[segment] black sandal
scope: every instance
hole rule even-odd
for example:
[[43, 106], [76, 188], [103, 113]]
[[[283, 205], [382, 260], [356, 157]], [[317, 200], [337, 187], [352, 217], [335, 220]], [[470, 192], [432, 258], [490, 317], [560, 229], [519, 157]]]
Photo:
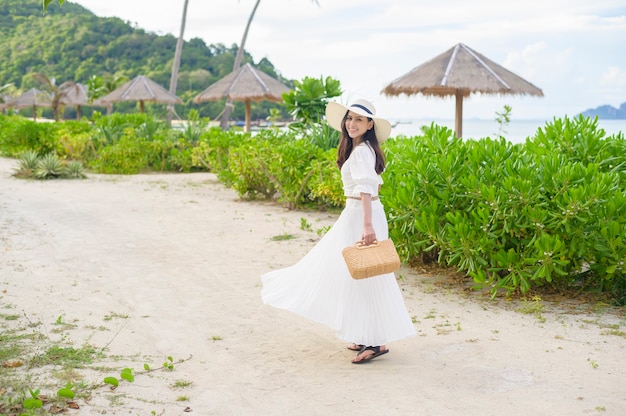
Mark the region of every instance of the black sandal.
[[357, 353], [357, 357], [364, 352], [369, 350], [370, 351], [374, 352], [375, 353], [359, 361], [352, 361], [353, 364], [361, 364], [370, 361], [375, 358], [379, 356], [383, 355], [389, 352], [389, 350], [387, 347], [386, 349], [381, 351], [380, 346], [369, 346], [365, 347], [365, 346]]
[[352, 351], [356, 351], [359, 352], [363, 349], [364, 345], [360, 344], [352, 343], [346, 348]]

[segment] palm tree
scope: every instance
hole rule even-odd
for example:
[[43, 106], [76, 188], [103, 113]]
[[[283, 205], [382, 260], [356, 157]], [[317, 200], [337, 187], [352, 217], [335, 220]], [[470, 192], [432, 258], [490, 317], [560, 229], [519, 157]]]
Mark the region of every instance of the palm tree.
[[[51, 102], [51, 108], [52, 108], [55, 121], [59, 121], [61, 113], [61, 109], [63, 105], [62, 100], [67, 94], [67, 90], [56, 85], [56, 81], [54, 77], [51, 78], [41, 73], [36, 73], [34, 76], [36, 80], [45, 85], [51, 94], [52, 99]], [[72, 81], [68, 81], [61, 85], [65, 87], [70, 87], [74, 84]]]
[[[173, 65], [170, 83], [169, 91], [174, 95], [176, 95], [178, 73], [179, 71], [180, 63], [184, 41], [183, 38], [186, 22], [186, 18], [189, 0], [185, 0], [183, 10], [180, 33], [177, 41]], [[170, 126], [173, 117], [174, 109], [174, 105], [170, 104], [167, 108], [167, 122]]]
[[[248, 34], [250, 26], [261, 0], [257, 0], [249, 17], [243, 34], [242, 40], [239, 46], [233, 67], [233, 71], [237, 70], [241, 66], [241, 62], [243, 58], [244, 49]], [[228, 126], [228, 124], [232, 110], [233, 106], [232, 100], [228, 99], [225, 106], [222, 116], [220, 120], [220, 126], [224, 131]], [[318, 0], [312, 0], [315, 4], [319, 6]]]
[[[88, 89], [87, 94], [90, 102], [94, 102], [99, 98], [104, 96], [116, 89], [124, 83], [128, 81], [128, 77], [121, 75], [112, 75], [108, 74], [102, 77], [94, 75], [88, 79]], [[107, 103], [107, 115], [112, 114], [112, 103]]]

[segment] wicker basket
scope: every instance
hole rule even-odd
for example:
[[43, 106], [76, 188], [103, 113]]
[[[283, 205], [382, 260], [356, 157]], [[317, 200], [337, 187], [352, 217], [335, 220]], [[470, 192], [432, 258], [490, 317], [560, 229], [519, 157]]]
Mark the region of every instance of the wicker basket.
[[343, 249], [342, 253], [352, 278], [357, 279], [362, 279], [379, 275], [393, 272], [399, 269], [401, 264], [400, 260], [394, 245], [390, 239], [378, 241], [366, 246], [363, 241], [356, 242], [354, 246], [350, 246]]

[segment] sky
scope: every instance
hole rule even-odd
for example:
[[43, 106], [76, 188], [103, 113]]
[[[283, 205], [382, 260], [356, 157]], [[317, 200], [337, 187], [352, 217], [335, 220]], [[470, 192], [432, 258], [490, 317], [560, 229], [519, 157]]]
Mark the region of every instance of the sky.
[[[491, 119], [507, 105], [512, 106], [512, 119], [550, 120], [555, 117], [573, 116], [587, 109], [605, 105], [619, 106], [626, 101], [626, 3], [622, 0], [436, 0], [262, 0], [254, 17], [245, 47], [256, 62], [267, 57], [284, 78], [300, 80], [307, 76], [317, 78], [330, 76], [340, 81], [344, 94], [337, 99], [345, 104], [362, 97], [373, 102], [379, 115], [392, 119], [454, 119], [454, 99], [429, 97], [421, 95], [386, 97], [380, 91], [392, 81], [458, 44], [462, 43], [542, 89], [545, 97], [472, 95], [463, 102], [463, 118]], [[207, 44], [239, 44], [256, 0], [190, 0], [184, 39], [200, 38]], [[149, 32], [179, 36], [184, 0], [74, 0], [100, 17], [117, 17]]]

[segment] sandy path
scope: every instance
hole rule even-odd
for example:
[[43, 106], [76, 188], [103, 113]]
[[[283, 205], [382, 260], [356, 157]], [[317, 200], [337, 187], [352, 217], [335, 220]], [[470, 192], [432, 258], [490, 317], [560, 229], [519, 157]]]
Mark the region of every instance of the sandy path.
[[[122, 356], [113, 368], [129, 365], [139, 371], [145, 362], [158, 368], [168, 355], [176, 360], [194, 356], [171, 372], [153, 372], [110, 392], [103, 388], [78, 413], [83, 414], [183, 414], [187, 406], [197, 415], [347, 415], [358, 414], [399, 415], [626, 415], [626, 320], [615, 313], [560, 314], [554, 309], [542, 313], [545, 323], [535, 316], [441, 289], [434, 279], [403, 268], [401, 284], [410, 314], [415, 317], [419, 336], [389, 345], [391, 353], [364, 366], [351, 365], [352, 354], [327, 328], [261, 304], [259, 276], [262, 272], [296, 262], [318, 239], [316, 232], [300, 230], [301, 218], [306, 218], [314, 230], [333, 223], [335, 216], [325, 213], [288, 211], [270, 203], [240, 201], [232, 190], [224, 188], [212, 174], [160, 174], [125, 176], [90, 175], [86, 180], [26, 181], [10, 177], [16, 161], [0, 157], [0, 285], [2, 308], [27, 315], [54, 339], [62, 337], [76, 345], [107, 346], [107, 354]], [[59, 319], [76, 327], [58, 334], [54, 330], [54, 322]], [[272, 242], [270, 237], [285, 233], [296, 235], [294, 240]], [[171, 387], [176, 380], [192, 381], [191, 386], [181, 390]], [[609, 335], [611, 325], [622, 335]], [[175, 400], [186, 395], [189, 401]]]

